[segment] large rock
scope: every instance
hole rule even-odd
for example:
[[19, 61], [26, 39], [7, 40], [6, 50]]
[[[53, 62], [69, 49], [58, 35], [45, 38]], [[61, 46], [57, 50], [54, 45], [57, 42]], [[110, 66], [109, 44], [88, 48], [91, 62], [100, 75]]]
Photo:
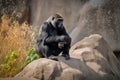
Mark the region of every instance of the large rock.
[[91, 1], [83, 5], [82, 9], [80, 11], [80, 18], [78, 22], [77, 27], [74, 28], [71, 33], [71, 36], [73, 40], [72, 43], [73, 44], [82, 39], [86, 36], [89, 36], [91, 34], [97, 34], [95, 33], [102, 35], [104, 38], [108, 43], [112, 49], [112, 50], [116, 51], [120, 51], [120, 26], [119, 28], [120, 22], [120, 7], [119, 3], [120, 5], [120, 0], [116, 1], [112, 0], [89, 0]]
[[[107, 43], [102, 37], [103, 36], [101, 36], [97, 34], [96, 34], [85, 38], [79, 42], [77, 43], [73, 46], [72, 47], [70, 51], [71, 56], [75, 58], [79, 59], [87, 64], [87, 66], [95, 72], [98, 74], [96, 76], [100, 76], [100, 75], [104, 77], [102, 78], [107, 78], [108, 76], [108, 80], [111, 80], [109, 79], [113, 78], [113, 74], [119, 77], [120, 77], [120, 66], [119, 62], [113, 53], [112, 50]], [[86, 72], [87, 74], [89, 73], [89, 75], [93, 73], [90, 72], [90, 73], [88, 72]], [[94, 75], [90, 76], [92, 77]], [[95, 74], [94, 76], [95, 78]]]
[[25, 77], [17, 77], [13, 78], [0, 78], [0, 80], [37, 80], [39, 79]]
[[25, 77], [34, 78], [40, 80], [120, 80], [120, 65], [117, 59], [112, 52], [111, 48], [109, 46], [106, 42], [102, 37], [102, 36], [95, 34], [97, 35], [92, 35], [89, 37], [87, 37], [81, 41], [80, 41], [73, 46], [70, 51], [71, 60], [66, 60], [62, 57], [58, 57], [59, 61], [55, 61], [43, 58], [36, 60], [27, 65], [20, 73], [15, 76], [16, 77]]

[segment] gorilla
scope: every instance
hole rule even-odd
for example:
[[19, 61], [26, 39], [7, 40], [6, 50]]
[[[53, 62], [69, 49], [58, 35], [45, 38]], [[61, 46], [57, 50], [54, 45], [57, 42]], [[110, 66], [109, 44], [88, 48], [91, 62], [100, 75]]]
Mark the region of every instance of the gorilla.
[[62, 56], [65, 57], [66, 60], [70, 59], [69, 52], [70, 47], [71, 43], [71, 39], [67, 32], [66, 32], [65, 28], [63, 24], [63, 20], [64, 20], [59, 14], [55, 14], [51, 16], [50, 16], [47, 21], [46, 21], [42, 24], [40, 33], [37, 40], [36, 47], [36, 53], [40, 55], [39, 56], [43, 58], [47, 58], [52, 59], [57, 61], [57, 58], [54, 56], [58, 56], [61, 52], [62, 54]]

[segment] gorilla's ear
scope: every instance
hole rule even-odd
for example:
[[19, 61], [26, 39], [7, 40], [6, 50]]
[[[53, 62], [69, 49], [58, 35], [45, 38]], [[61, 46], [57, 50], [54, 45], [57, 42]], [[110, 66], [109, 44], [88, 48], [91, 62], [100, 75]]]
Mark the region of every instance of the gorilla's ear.
[[56, 19], [54, 18], [56, 17], [52, 17], [52, 20]]

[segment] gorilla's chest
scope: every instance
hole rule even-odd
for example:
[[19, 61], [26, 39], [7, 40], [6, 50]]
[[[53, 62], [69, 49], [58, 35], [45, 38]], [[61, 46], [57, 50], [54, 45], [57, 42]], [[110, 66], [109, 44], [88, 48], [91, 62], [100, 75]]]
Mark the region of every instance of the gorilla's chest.
[[56, 36], [59, 35], [57, 30], [55, 29], [51, 29], [50, 32], [51, 37], [52, 36]]

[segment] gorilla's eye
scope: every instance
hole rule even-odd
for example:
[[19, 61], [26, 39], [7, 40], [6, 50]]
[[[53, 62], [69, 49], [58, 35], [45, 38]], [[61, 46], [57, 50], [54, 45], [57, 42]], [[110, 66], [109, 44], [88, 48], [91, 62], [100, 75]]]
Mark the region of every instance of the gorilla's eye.
[[57, 27], [58, 28], [62, 28], [63, 26], [63, 21], [57, 21], [56, 25]]
[[59, 22], [63, 22], [63, 19], [58, 19], [57, 21]]
[[63, 24], [63, 19], [58, 19], [57, 22], [57, 24]]
[[63, 24], [63, 21], [57, 21], [56, 23], [57, 25], [62, 24]]

